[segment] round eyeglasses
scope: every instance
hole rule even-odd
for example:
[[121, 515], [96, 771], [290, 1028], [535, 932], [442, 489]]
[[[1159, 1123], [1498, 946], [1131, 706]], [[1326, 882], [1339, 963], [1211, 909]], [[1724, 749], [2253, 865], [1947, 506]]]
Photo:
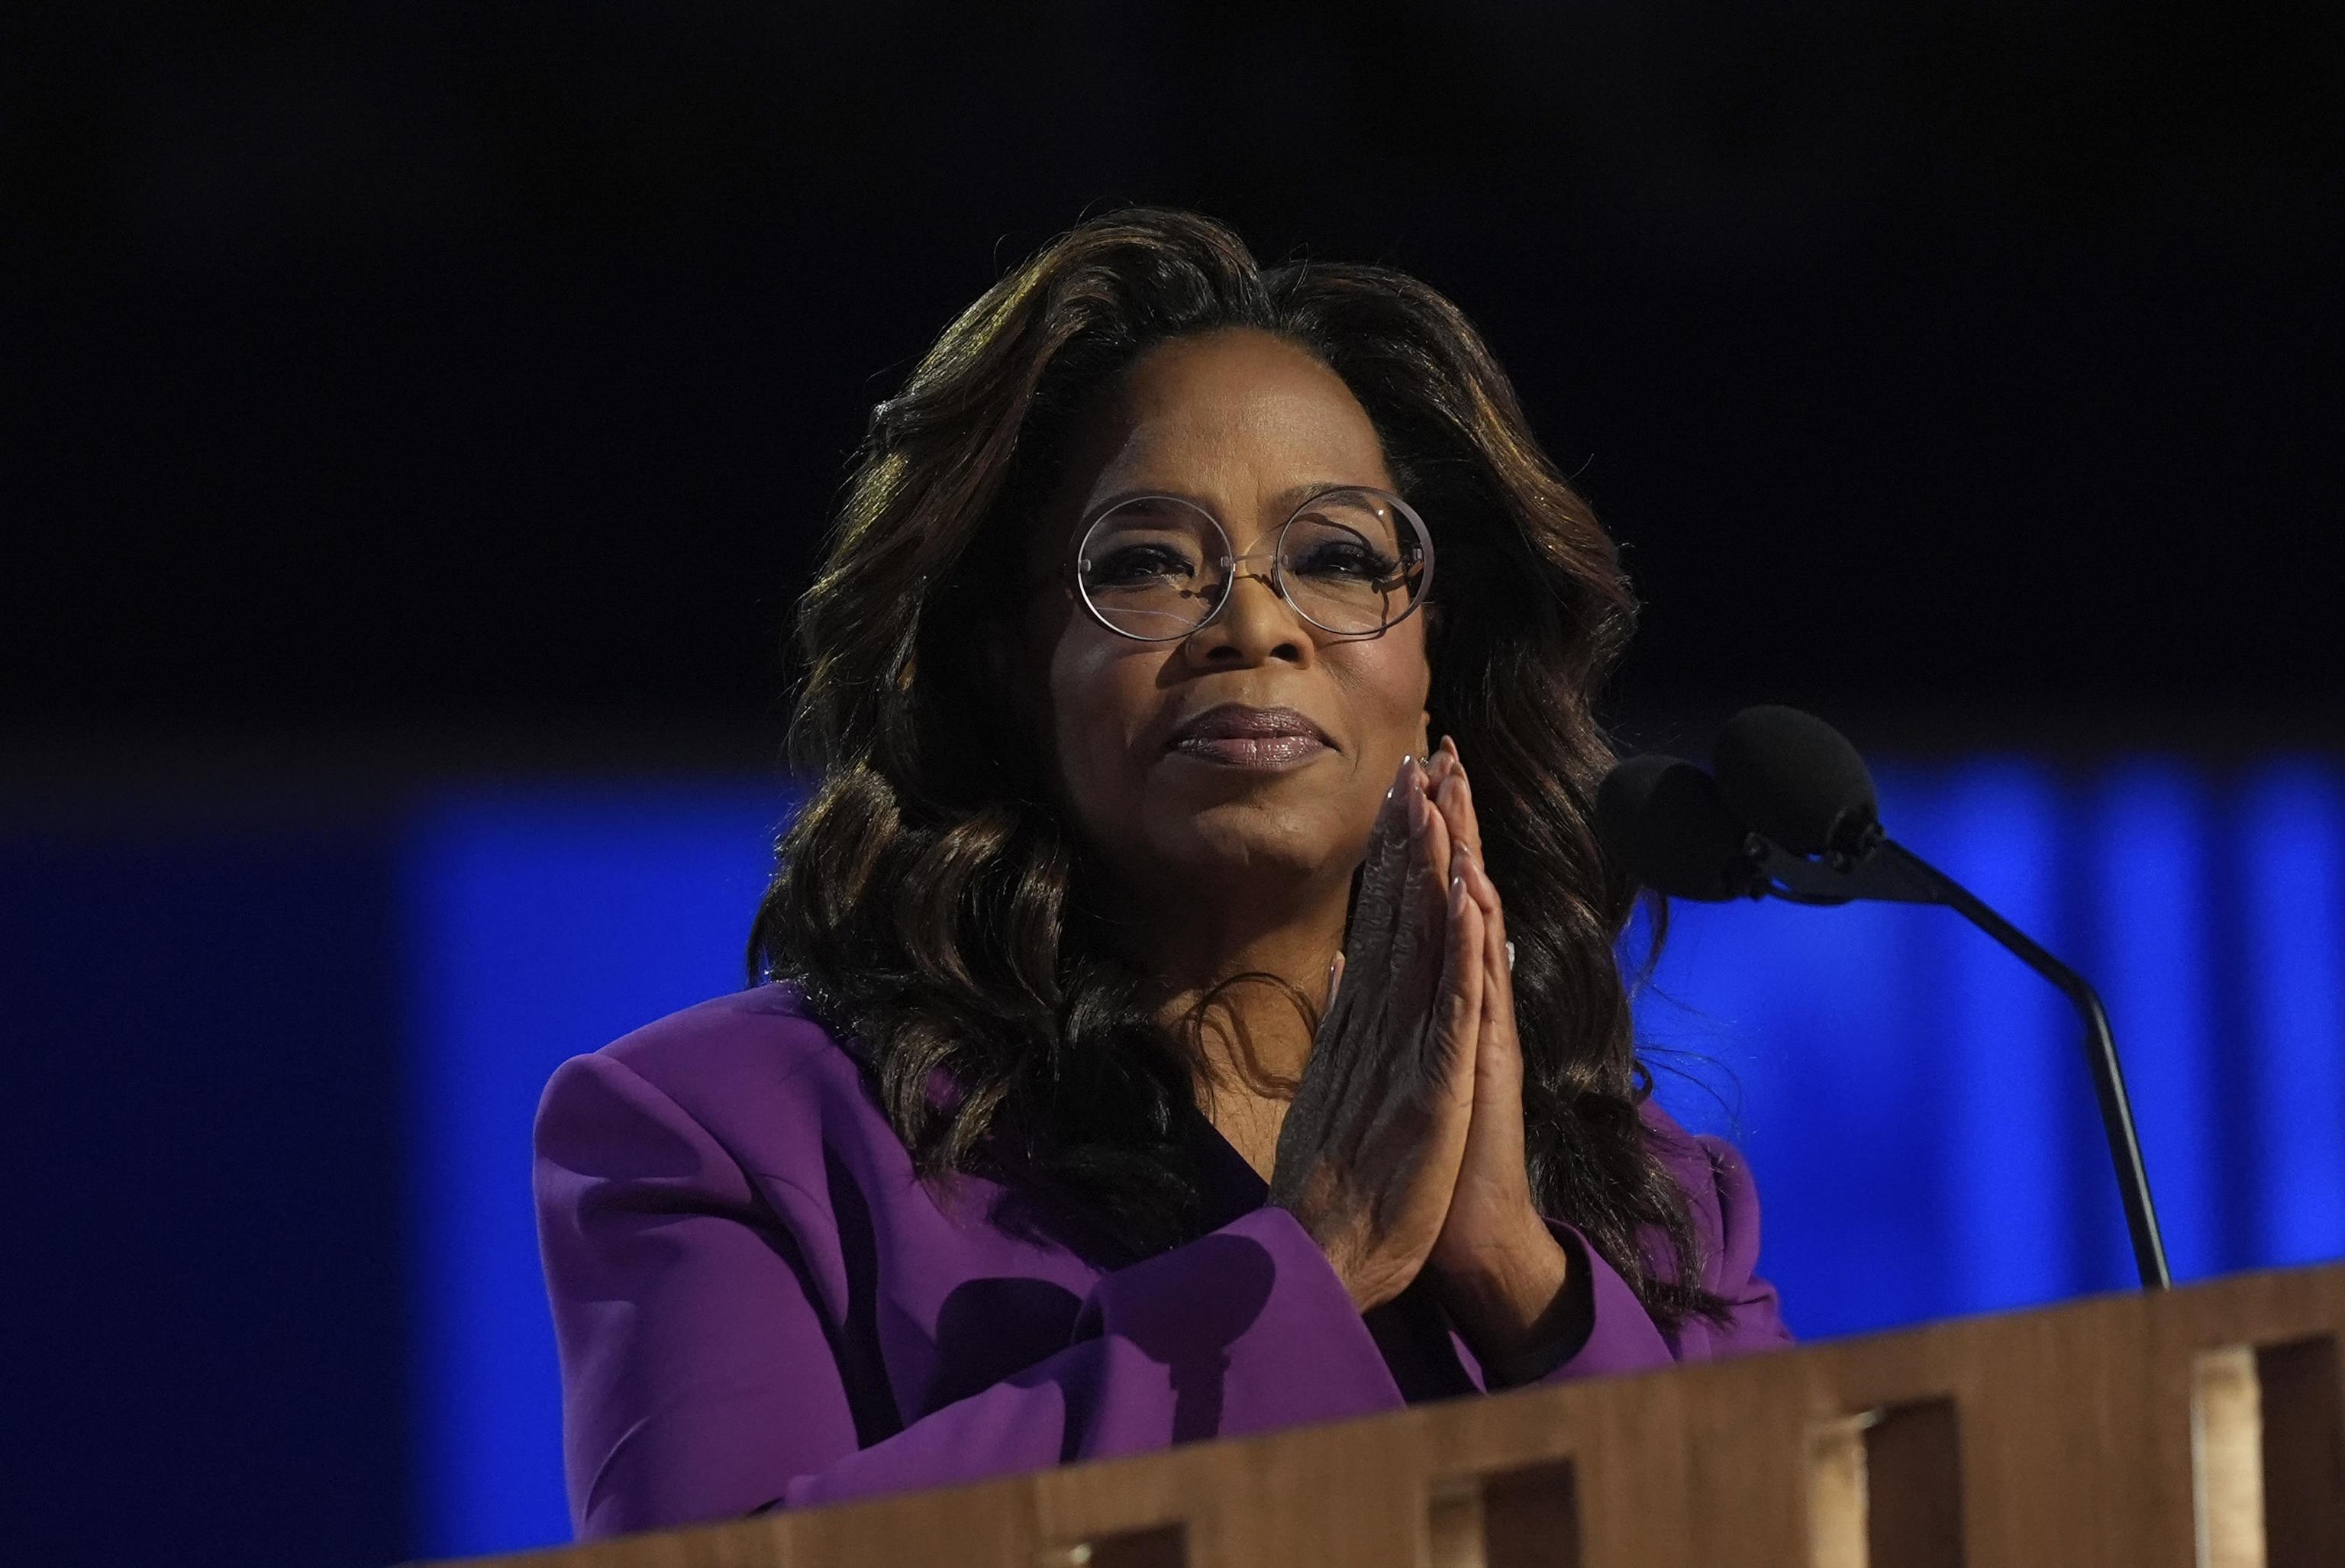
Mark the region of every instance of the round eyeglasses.
[[1110, 631], [1139, 641], [1172, 641], [1185, 638], [1213, 620], [1229, 601], [1231, 585], [1242, 566], [1267, 558], [1269, 574], [1254, 573], [1312, 626], [1342, 637], [1374, 636], [1406, 617], [1422, 603], [1432, 579], [1434, 554], [1430, 536], [1419, 514], [1397, 496], [1369, 488], [1344, 487], [1317, 493], [1297, 508], [1263, 550], [1237, 555], [1220, 520], [1194, 501], [1150, 494], [1120, 500], [1092, 521], [1082, 535], [1076, 553], [1075, 581], [1085, 607]]

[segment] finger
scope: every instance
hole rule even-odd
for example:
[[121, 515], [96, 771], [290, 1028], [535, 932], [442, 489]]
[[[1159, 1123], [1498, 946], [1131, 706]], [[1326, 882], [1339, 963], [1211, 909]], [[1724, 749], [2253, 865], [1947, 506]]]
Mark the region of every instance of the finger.
[[1433, 1007], [1442, 949], [1440, 931], [1427, 929], [1424, 918], [1427, 836], [1438, 831], [1437, 816], [1424, 795], [1422, 769], [1412, 758], [1404, 763], [1395, 796], [1406, 833], [1387, 880], [1379, 886], [1378, 908], [1391, 932], [1383, 952], [1358, 942], [1351, 943], [1345, 969], [1362, 968], [1362, 978], [1349, 989], [1357, 993], [1335, 1020], [1339, 1050], [1315, 1052], [1304, 1075], [1307, 1081], [1325, 1058], [1342, 1058], [1343, 1070], [1329, 1066], [1327, 1116], [1333, 1125], [1365, 1128], [1373, 1122], [1372, 1103], [1382, 1085], [1409, 1076]]
[[1453, 741], [1446, 736], [1440, 744], [1430, 752], [1427, 764], [1428, 777], [1436, 787], [1457, 766], [1457, 752]]
[[1414, 761], [1404, 758], [1376, 820], [1364, 861], [1361, 884], [1345, 944], [1349, 954], [1370, 964], [1372, 972], [1386, 965], [1397, 924], [1398, 906], [1409, 840], [1408, 791], [1406, 786]]
[[1455, 774], [1457, 765], [1455, 749], [1446, 743], [1432, 751], [1426, 768], [1428, 793], [1438, 802], [1441, 791], [1447, 779]]
[[1402, 881], [1395, 899], [1397, 924], [1391, 945], [1390, 966], [1395, 990], [1387, 993], [1393, 1019], [1406, 1024], [1421, 1024], [1433, 1004], [1441, 963], [1447, 890], [1442, 870], [1447, 860], [1447, 834], [1440, 817], [1424, 793], [1422, 774], [1411, 762], [1411, 775], [1404, 788], [1409, 800], [1410, 836]]
[[1442, 813], [1446, 830], [1452, 840], [1466, 847], [1469, 853], [1479, 854], [1477, 837], [1474, 832], [1461, 776], [1454, 771], [1439, 782], [1433, 798], [1436, 807]]
[[1448, 831], [1447, 820], [1433, 799], [1429, 786], [1425, 791], [1424, 821], [1416, 879], [1417, 911], [1432, 950], [1446, 946], [1448, 901], [1452, 890], [1454, 842]]
[[1427, 1027], [1435, 1007], [1446, 950], [1451, 850], [1444, 820], [1423, 792], [1420, 772], [1406, 886], [1402, 897], [1402, 927], [1393, 949], [1394, 991], [1389, 993], [1390, 1015], [1412, 1039]]
[[1444, 746], [1452, 763], [1438, 789], [1436, 803], [1441, 806], [1451, 838], [1465, 843], [1478, 861], [1483, 856], [1482, 839], [1473, 802], [1470, 780], [1451, 740], [1445, 737]]
[[[1487, 997], [1487, 966], [1481, 955], [1486, 943], [1483, 911], [1461, 875], [1452, 875], [1445, 909], [1445, 954], [1427, 1043], [1431, 1049], [1425, 1065], [1426, 1082], [1453, 1088], [1465, 1084], [1468, 1098], [1482, 1032]], [[1455, 858], [1462, 871], [1464, 856]]]
[[1466, 880], [1483, 915], [1483, 962], [1487, 997], [1485, 1011], [1487, 1030], [1498, 1036], [1507, 1050], [1519, 1052], [1511, 979], [1514, 961], [1513, 945], [1508, 939], [1502, 901], [1484, 866], [1477, 860], [1467, 866]]

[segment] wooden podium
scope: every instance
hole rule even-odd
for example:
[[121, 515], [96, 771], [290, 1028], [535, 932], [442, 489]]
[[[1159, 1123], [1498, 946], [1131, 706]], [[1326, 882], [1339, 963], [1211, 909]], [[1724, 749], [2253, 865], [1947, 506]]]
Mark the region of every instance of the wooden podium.
[[907, 1496], [505, 1558], [531, 1568], [848, 1568], [941, 1563], [989, 1568], [1707, 1568], [1722, 1563], [1812, 1568], [2345, 1568], [2345, 1265], [2231, 1278], [2165, 1294], [2111, 1297], [1654, 1374], [1423, 1406], [1390, 1415]]

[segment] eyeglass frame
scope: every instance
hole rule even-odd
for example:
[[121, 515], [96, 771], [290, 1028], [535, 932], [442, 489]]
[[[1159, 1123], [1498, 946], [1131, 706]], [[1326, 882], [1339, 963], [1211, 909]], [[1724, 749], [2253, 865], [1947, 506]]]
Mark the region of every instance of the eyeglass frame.
[[[1301, 501], [1271, 535], [1269, 547], [1235, 555], [1229, 527], [1211, 508], [1188, 496], [1151, 491], [1118, 496], [1084, 518], [1070, 555], [1057, 569], [1071, 576], [1075, 597], [1096, 623], [1112, 634], [1133, 641], [1160, 644], [1181, 642], [1211, 626], [1230, 604], [1241, 565], [1270, 556], [1272, 574], [1244, 574], [1265, 584], [1304, 623], [1330, 637], [1349, 641], [1378, 638], [1414, 616], [1428, 599], [1434, 578], [1436, 553], [1432, 532], [1414, 506], [1396, 494], [1370, 485], [1337, 484], [1322, 487]], [[1329, 495], [1355, 494], [1386, 500], [1413, 525], [1425, 549], [1422, 580], [1406, 610], [1372, 632], [1345, 632], [1324, 626], [1301, 607], [1286, 586], [1280, 555], [1286, 533], [1311, 507]], [[1091, 598], [1081, 571], [1084, 545], [1100, 522], [1126, 506], [1151, 501], [1169, 502], [1193, 510], [1213, 524], [1226, 548], [1217, 562], [1227, 573], [1221, 597], [1200, 622], [1172, 636], [1151, 637], [1116, 626]]]

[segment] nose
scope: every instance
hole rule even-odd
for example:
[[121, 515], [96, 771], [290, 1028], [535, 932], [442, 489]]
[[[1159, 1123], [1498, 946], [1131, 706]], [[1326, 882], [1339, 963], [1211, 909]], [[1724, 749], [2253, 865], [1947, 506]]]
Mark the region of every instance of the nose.
[[1272, 554], [1264, 551], [1233, 560], [1223, 602], [1213, 618], [1185, 641], [1183, 652], [1199, 667], [1254, 667], [1274, 661], [1308, 665], [1315, 646], [1304, 623], [1274, 585]]

